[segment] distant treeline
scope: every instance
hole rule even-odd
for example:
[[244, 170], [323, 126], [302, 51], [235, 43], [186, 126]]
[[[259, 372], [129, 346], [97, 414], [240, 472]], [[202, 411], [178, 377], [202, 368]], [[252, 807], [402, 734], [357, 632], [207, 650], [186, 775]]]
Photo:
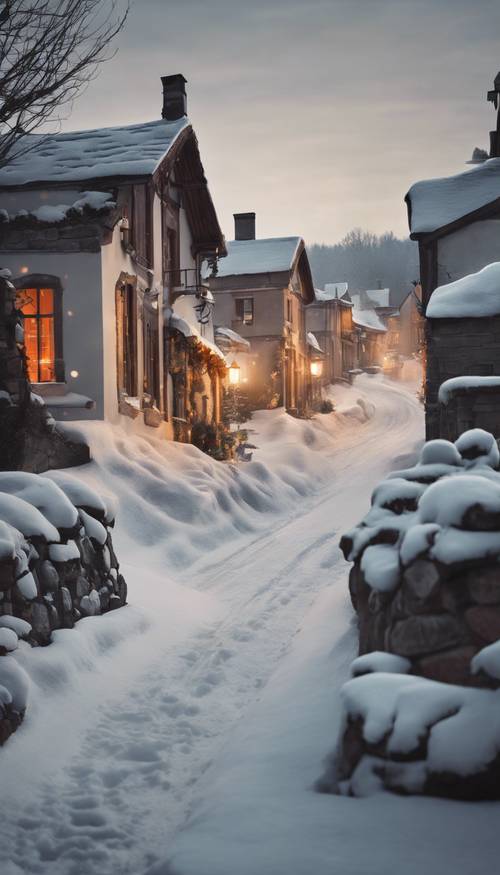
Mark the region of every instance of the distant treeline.
[[348, 281], [350, 291], [358, 291], [380, 287], [391, 289], [391, 304], [397, 306], [411, 288], [412, 282], [419, 280], [418, 246], [408, 239], [397, 239], [392, 232], [387, 232], [379, 236], [364, 230], [357, 228], [349, 232], [337, 245], [316, 245], [308, 246], [315, 286], [322, 289], [326, 283]]

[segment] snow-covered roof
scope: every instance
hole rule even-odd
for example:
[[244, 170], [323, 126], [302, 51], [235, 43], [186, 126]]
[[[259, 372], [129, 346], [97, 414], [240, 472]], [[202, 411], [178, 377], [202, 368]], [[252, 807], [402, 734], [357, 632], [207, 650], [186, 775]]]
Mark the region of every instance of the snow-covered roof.
[[500, 158], [492, 158], [469, 170], [453, 176], [420, 181], [411, 187], [406, 197], [411, 206], [410, 215], [410, 232], [416, 234], [435, 231], [500, 198]]
[[231, 241], [227, 243], [227, 256], [219, 260], [217, 276], [220, 277], [289, 271], [293, 266], [299, 247], [303, 240], [299, 237], [285, 237], [281, 238], [266, 238], [253, 240]]
[[230, 346], [232, 345], [241, 349], [250, 350], [250, 342], [233, 330], [224, 326], [215, 327], [215, 335], [216, 341], [220, 344], [224, 344]]
[[174, 313], [170, 314], [169, 325], [179, 331], [187, 338], [193, 338], [226, 364], [225, 356], [216, 344], [201, 335], [196, 327], [187, 322], [186, 320]]
[[385, 288], [383, 289], [367, 290], [366, 294], [374, 303], [376, 307], [390, 307], [390, 288]]
[[352, 294], [353, 309], [352, 313], [353, 321], [357, 326], [381, 332], [385, 332], [388, 330], [374, 309], [364, 308], [360, 307], [360, 296]]
[[322, 350], [316, 337], [313, 332], [307, 332], [307, 342], [310, 347], [319, 353], [324, 354], [324, 351]]
[[471, 317], [476, 318], [500, 315], [500, 262], [494, 262], [476, 273], [468, 275], [456, 281], [436, 288], [432, 294], [428, 305], [426, 315], [430, 318], [460, 318]]
[[315, 289], [315, 296], [317, 301], [324, 302], [342, 298], [348, 291], [348, 282], [341, 282], [339, 283], [329, 283], [325, 284], [324, 290]]
[[38, 182], [66, 182], [109, 177], [146, 175], [153, 173], [172, 146], [181, 132], [191, 124], [186, 117], [173, 121], [158, 120], [146, 123], [46, 135], [26, 135], [25, 140], [26, 150], [0, 169], [0, 186], [15, 186]]

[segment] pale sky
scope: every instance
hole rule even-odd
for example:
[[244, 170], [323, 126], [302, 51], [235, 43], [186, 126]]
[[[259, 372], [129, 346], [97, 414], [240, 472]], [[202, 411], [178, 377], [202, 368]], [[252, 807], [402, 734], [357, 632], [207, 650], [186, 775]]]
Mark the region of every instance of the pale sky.
[[495, 114], [485, 95], [500, 67], [500, 0], [225, 0], [135, 0], [127, 26], [117, 41], [118, 52], [79, 99], [63, 125], [64, 130], [139, 122], [161, 117], [161, 75], [182, 72], [188, 81], [188, 112], [199, 139], [203, 163], [226, 238], [233, 239], [232, 212], [256, 211], [258, 236], [303, 235], [308, 243], [334, 243], [355, 225], [378, 233], [388, 230], [407, 236], [406, 210], [403, 198], [410, 184], [419, 179], [462, 171], [475, 145], [488, 147], [488, 131], [495, 126]]

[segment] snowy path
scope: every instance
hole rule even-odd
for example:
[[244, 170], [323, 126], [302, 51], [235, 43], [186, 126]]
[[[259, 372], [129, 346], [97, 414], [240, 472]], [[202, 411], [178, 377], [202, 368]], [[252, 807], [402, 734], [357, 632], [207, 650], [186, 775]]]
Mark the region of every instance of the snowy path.
[[[22, 730], [6, 750], [4, 776], [11, 787], [9, 810], [1, 816], [0, 843], [11, 862], [4, 875], [47, 873], [54, 875], [141, 875], [149, 865], [168, 857], [171, 841], [189, 814], [191, 804], [210, 783], [210, 767], [222, 753], [232, 731], [261, 694], [273, 672], [286, 656], [302, 621], [316, 598], [333, 584], [342, 589], [340, 616], [348, 629], [350, 614], [345, 608], [346, 569], [337, 547], [340, 532], [354, 523], [366, 509], [370, 491], [398, 455], [408, 451], [421, 436], [422, 412], [413, 396], [403, 387], [374, 380], [370, 388], [377, 415], [368, 423], [339, 428], [339, 435], [325, 451], [325, 483], [315, 495], [300, 499], [286, 517], [267, 518], [267, 527], [222, 544], [175, 577], [179, 590], [179, 622], [171, 615], [144, 634], [133, 633], [102, 659], [106, 669], [95, 686], [84, 680], [82, 687], [67, 694], [68, 723], [66, 729], [59, 712], [44, 716], [40, 724], [50, 768], [27, 752], [31, 785], [13, 781], [32, 729]], [[198, 603], [189, 628], [180, 618], [192, 603]], [[134, 571], [132, 555], [125, 569], [128, 580], [145, 573], [141, 568]], [[117, 673], [116, 662], [126, 658], [127, 672]], [[355, 637], [351, 629], [348, 650], [354, 649]]]

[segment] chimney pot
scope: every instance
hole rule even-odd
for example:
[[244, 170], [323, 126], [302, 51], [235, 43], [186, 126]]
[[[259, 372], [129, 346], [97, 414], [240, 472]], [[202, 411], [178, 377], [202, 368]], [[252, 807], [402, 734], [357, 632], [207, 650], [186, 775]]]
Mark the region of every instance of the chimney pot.
[[248, 212], [246, 213], [240, 213], [234, 214], [235, 230], [235, 240], [256, 240], [256, 216], [255, 212]]
[[163, 97], [162, 118], [171, 121], [187, 116], [187, 111], [186, 78], [181, 74], [175, 74], [161, 77], [163, 88]]

